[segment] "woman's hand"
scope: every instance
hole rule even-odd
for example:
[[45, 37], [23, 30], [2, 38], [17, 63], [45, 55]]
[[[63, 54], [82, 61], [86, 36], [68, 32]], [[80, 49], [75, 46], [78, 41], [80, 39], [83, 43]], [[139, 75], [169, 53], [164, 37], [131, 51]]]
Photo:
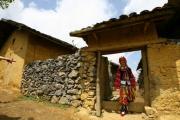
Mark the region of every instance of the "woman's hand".
[[116, 89], [116, 90], [119, 94], [120, 90], [120, 89]]

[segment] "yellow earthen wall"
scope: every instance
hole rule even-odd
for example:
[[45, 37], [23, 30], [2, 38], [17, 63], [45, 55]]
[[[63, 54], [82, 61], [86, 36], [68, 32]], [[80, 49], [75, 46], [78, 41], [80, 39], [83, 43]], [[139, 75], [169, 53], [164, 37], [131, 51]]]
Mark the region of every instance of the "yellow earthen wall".
[[29, 63], [35, 60], [43, 60], [52, 58], [56, 58], [61, 55], [68, 54], [73, 54], [75, 51], [69, 49], [62, 46], [49, 41], [42, 38], [31, 35], [30, 40], [29, 38], [28, 48], [26, 56], [26, 63]]
[[147, 50], [148, 60], [149, 75], [150, 85], [150, 89], [151, 105], [161, 111], [180, 111], [179, 106], [180, 108], [180, 90], [179, 92], [180, 86], [180, 45], [178, 45], [174, 43], [170, 43], [166, 44], [164, 43], [162, 44], [155, 44], [149, 45]]
[[47, 59], [54, 58], [58, 57], [60, 55], [67, 54], [71, 54], [75, 52], [75, 51], [69, 49], [61, 46], [57, 44], [41, 38], [39, 37], [33, 36], [32, 34], [25, 32], [21, 30], [22, 31], [15, 31], [8, 39], [0, 51], [0, 55], [3, 56], [10, 58], [13, 58], [16, 62], [11, 64], [6, 62], [7, 61], [0, 61], [0, 85], [4, 85], [17, 87], [20, 88], [22, 73], [24, 65], [31, 62], [35, 60], [43, 60]]
[[18, 87], [20, 86], [20, 82], [22, 74], [22, 70], [24, 65], [24, 59], [26, 54], [28, 39], [28, 34], [26, 32], [20, 31], [16, 31], [9, 37], [5, 44], [2, 48], [0, 52], [0, 55], [3, 56], [10, 58], [12, 58], [17, 62], [11, 63], [13, 64], [8, 63], [5, 61], [0, 61], [0, 82], [1, 84], [7, 86], [5, 85], [11, 86]]

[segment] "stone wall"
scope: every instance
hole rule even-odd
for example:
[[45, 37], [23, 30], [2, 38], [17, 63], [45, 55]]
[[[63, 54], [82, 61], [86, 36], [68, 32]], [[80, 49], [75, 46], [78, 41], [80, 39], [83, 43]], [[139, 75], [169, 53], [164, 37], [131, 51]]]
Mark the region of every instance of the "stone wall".
[[161, 44], [152, 44], [148, 46], [148, 54], [147, 52], [148, 58], [148, 65], [150, 84], [150, 93], [151, 103], [152, 107], [155, 107], [158, 111], [167, 112], [179, 113], [180, 109], [180, 61], [180, 45], [179, 45], [175, 43], [165, 43]]
[[92, 53], [82, 52], [79, 51], [74, 54], [68, 55], [64, 55], [60, 56], [56, 59], [48, 59], [44, 61], [35, 61], [25, 66], [22, 80], [21, 89], [22, 93], [25, 95], [30, 96], [34, 96], [36, 97], [45, 99], [54, 103], [66, 104], [71, 105], [76, 107], [81, 106], [88, 108], [92, 110], [94, 109], [95, 101], [95, 67], [96, 60], [95, 58], [95, 54]]
[[82, 67], [80, 69], [80, 76], [82, 77], [81, 81], [82, 89], [81, 99], [83, 103], [82, 106], [88, 109], [89, 110], [95, 110], [96, 93], [96, 78], [95, 80], [96, 76], [96, 54], [92, 52], [81, 52], [82, 60]]

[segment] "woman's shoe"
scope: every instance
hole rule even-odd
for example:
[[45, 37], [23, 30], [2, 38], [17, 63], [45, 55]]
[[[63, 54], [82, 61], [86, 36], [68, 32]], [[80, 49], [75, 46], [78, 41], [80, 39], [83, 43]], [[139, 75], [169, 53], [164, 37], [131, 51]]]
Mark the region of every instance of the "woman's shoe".
[[125, 115], [127, 110], [125, 105], [122, 105], [120, 110], [121, 114], [121, 116], [124, 116]]
[[124, 111], [123, 111], [121, 112], [121, 116], [123, 116], [127, 113]]

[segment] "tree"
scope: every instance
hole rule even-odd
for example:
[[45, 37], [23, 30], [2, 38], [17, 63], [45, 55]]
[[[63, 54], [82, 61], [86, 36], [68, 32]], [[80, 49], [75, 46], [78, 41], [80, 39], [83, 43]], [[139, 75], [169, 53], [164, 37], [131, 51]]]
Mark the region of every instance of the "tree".
[[8, 7], [10, 3], [11, 3], [15, 0], [0, 0], [0, 8], [4, 9]]

